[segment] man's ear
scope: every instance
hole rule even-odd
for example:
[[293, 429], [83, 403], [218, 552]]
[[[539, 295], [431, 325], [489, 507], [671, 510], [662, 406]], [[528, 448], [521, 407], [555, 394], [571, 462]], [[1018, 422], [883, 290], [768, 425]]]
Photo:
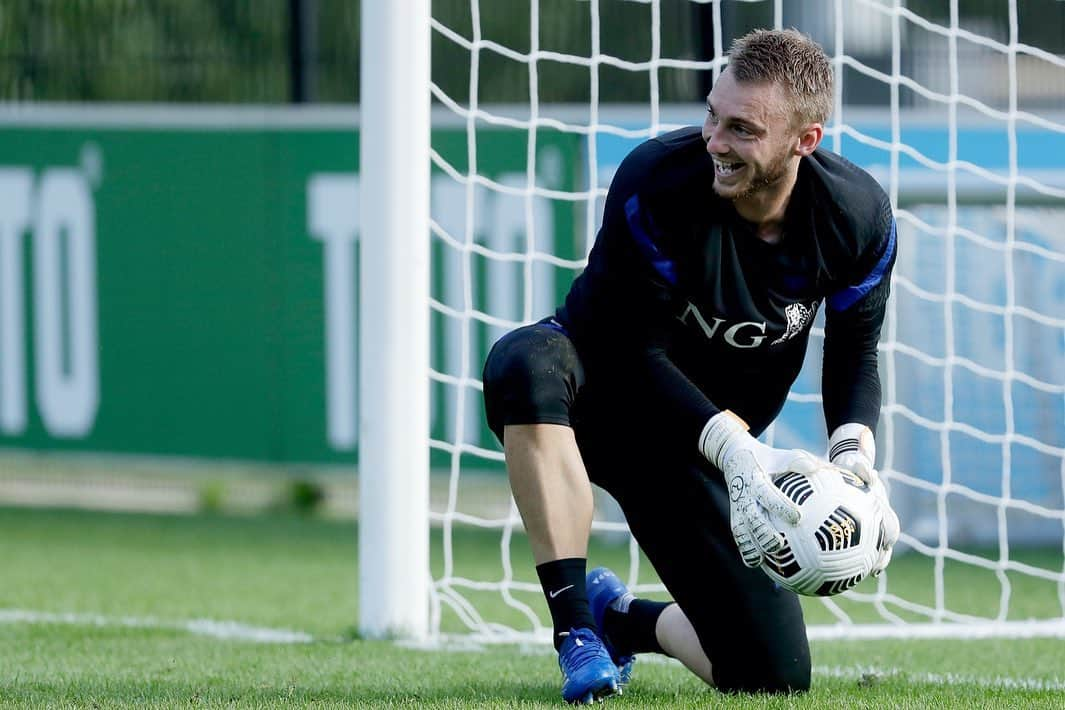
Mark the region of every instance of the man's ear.
[[803, 157], [808, 156], [814, 152], [820, 144], [823, 137], [824, 132], [822, 124], [815, 122], [806, 125], [799, 135], [795, 150], [796, 154]]

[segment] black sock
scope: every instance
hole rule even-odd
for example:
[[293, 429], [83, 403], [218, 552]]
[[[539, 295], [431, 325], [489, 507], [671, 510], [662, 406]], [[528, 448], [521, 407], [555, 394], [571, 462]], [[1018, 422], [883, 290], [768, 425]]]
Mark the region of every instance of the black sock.
[[605, 613], [602, 631], [610, 640], [615, 649], [622, 655], [648, 652], [665, 653], [657, 641], [656, 626], [659, 616], [669, 606], [674, 602], [660, 602], [642, 599], [634, 599], [629, 603], [627, 612], [620, 612], [608, 607]]
[[536, 568], [549, 608], [553, 623], [554, 634], [553, 639], [556, 651], [570, 630], [583, 627], [598, 631], [587, 600], [585, 579], [586, 573], [586, 560], [582, 558], [567, 558], [540, 564]]

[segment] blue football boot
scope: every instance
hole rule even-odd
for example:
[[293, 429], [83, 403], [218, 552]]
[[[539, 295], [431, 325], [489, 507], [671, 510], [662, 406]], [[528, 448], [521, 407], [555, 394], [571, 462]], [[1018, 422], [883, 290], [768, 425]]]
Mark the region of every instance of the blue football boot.
[[634, 654], [622, 655], [603, 631], [605, 614], [611, 603], [629, 593], [627, 586], [607, 567], [598, 567], [587, 573], [586, 586], [589, 604], [594, 618], [599, 628], [605, 648], [617, 667], [620, 685], [624, 687], [630, 682], [634, 664], [636, 659]]
[[559, 648], [559, 666], [565, 678], [562, 689], [562, 696], [565, 701], [572, 704], [589, 704], [620, 692], [618, 672], [615, 665], [600, 639], [595, 632], [587, 628], [572, 629]]

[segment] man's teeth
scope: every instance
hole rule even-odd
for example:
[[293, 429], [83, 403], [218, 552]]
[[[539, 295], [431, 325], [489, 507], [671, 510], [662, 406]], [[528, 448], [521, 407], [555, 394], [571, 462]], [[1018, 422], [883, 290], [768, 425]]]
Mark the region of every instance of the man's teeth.
[[715, 170], [719, 175], [726, 176], [731, 174], [742, 167], [743, 164], [738, 162], [734, 163], [721, 161], [717, 159], [713, 159]]

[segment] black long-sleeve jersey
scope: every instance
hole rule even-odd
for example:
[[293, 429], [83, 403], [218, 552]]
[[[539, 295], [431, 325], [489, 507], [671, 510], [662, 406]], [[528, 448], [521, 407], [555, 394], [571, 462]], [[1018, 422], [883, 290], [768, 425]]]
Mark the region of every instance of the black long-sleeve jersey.
[[870, 175], [834, 153], [821, 149], [801, 160], [797, 180], [787, 207], [781, 241], [772, 245], [756, 237], [755, 226], [739, 217], [732, 203], [713, 192], [713, 164], [697, 126], [676, 131], [643, 143], [622, 162], [608, 191], [603, 224], [586, 266], [555, 315], [576, 345], [591, 383], [615, 409], [623, 401], [633, 414], [694, 443], [709, 417], [728, 408], [748, 421], [754, 434], [760, 433], [778, 414], [802, 366], [812, 320], [823, 302], [827, 307], [822, 377], [825, 420], [830, 432], [844, 422], [861, 422], [875, 430], [881, 399], [876, 353], [896, 250], [895, 225], [887, 195]]

